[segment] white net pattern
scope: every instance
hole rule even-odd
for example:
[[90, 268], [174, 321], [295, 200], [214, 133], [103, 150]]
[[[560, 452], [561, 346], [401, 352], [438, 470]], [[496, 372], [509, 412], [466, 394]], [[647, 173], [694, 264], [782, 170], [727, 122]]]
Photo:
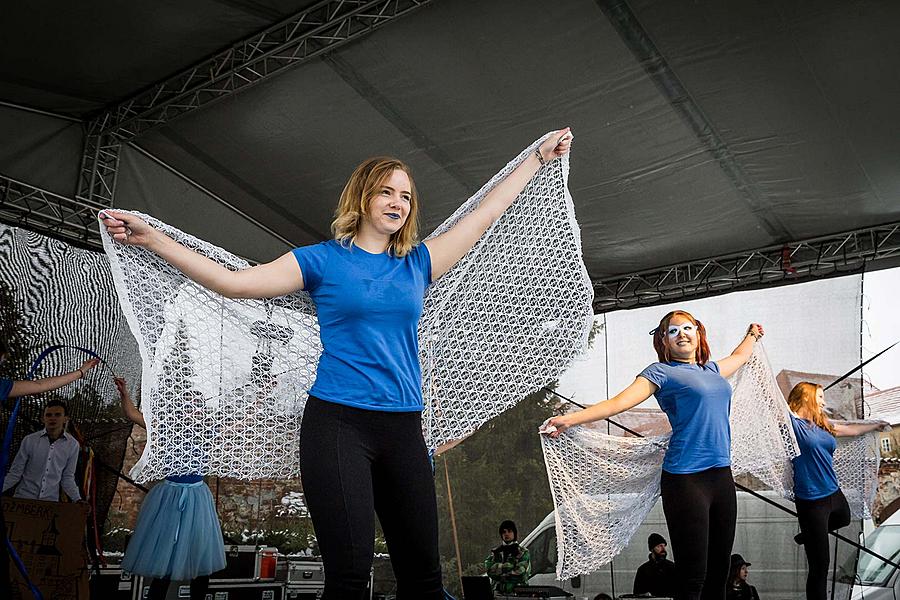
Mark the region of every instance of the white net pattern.
[[[535, 390], [559, 377], [586, 347], [593, 316], [592, 306], [593, 289], [582, 259], [580, 232], [567, 186], [569, 167], [568, 155], [543, 166], [513, 204], [457, 266], [429, 288], [419, 326], [420, 354], [423, 374], [424, 424], [428, 445], [433, 448], [464, 437]], [[479, 205], [483, 197], [523, 161], [543, 141], [543, 137], [524, 150], [428, 237], [439, 236]]]
[[[142, 482], [176, 474], [198, 473], [243, 478], [289, 478], [298, 475], [298, 434], [303, 407], [321, 349], [313, 305], [306, 293], [270, 300], [230, 300], [198, 286], [155, 255], [140, 248], [113, 243], [104, 232], [104, 242], [123, 309], [140, 348], [142, 359], [142, 408], [147, 426], [147, 442], [138, 473]], [[146, 215], [140, 216], [175, 240], [233, 270], [249, 267], [248, 262]]]
[[838, 438], [838, 445], [834, 455], [834, 464], [840, 487], [848, 501], [853, 517], [859, 519], [871, 519], [874, 502], [878, 487], [878, 474], [880, 459], [877, 432], [859, 436]]
[[[142, 407], [148, 427], [148, 442], [137, 474], [142, 482], [173, 474], [200, 473], [248, 479], [296, 477], [299, 473], [299, 430], [307, 390], [311, 387], [321, 347], [313, 302], [305, 292], [271, 300], [228, 300], [201, 287], [148, 251], [115, 243], [103, 232], [119, 299], [142, 353]], [[423, 422], [427, 442], [433, 448], [465, 436], [536, 389], [559, 376], [585, 348], [592, 318], [592, 287], [582, 260], [580, 236], [567, 186], [568, 156], [542, 167], [514, 203], [452, 270], [429, 287], [419, 330], [425, 412]], [[145, 215], [139, 215], [177, 241], [234, 271], [249, 267], [245, 260]], [[439, 235], [480, 204], [485, 195], [531, 153], [546, 136], [521, 153], [431, 235]]]
[[[555, 507], [558, 548], [557, 577], [563, 579], [595, 571], [612, 560], [625, 546], [658, 499], [661, 468], [668, 437], [634, 438], [611, 436], [583, 427], [575, 427], [554, 439], [542, 435], [542, 445]], [[761, 344], [757, 344], [753, 356], [731, 380], [734, 389], [730, 419], [732, 432], [732, 470], [735, 475], [750, 473], [786, 497], [792, 497], [792, 473], [790, 460], [799, 454], [786, 403], [776, 384]], [[842, 439], [835, 456], [835, 467], [854, 516], [868, 515], [877, 486], [878, 452], [872, 435]]]
[[732, 435], [732, 471], [734, 475], [752, 474], [772, 489], [785, 496], [794, 488], [789, 460], [799, 455], [799, 449], [790, 420], [788, 407], [774, 377], [762, 343], [757, 343], [749, 361], [730, 378], [733, 392], [730, 420]]
[[558, 553], [557, 576], [560, 580], [592, 572], [607, 563], [625, 547], [652, 508], [660, 494], [660, 472], [669, 436], [639, 438], [612, 436], [587, 427], [574, 427], [555, 439], [542, 435], [541, 439], [554, 503]]

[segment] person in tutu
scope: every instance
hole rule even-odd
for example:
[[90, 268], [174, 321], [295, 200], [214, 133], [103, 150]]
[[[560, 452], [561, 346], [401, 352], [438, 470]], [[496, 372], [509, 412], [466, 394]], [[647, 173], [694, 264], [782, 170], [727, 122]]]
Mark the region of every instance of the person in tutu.
[[[222, 569], [226, 565], [223, 538], [212, 494], [200, 474], [190, 474], [168, 477], [151, 489], [141, 507], [134, 532], [128, 544], [122, 564], [123, 571], [153, 578], [147, 600], [164, 600], [170, 581], [190, 581], [190, 596], [192, 600], [205, 600], [211, 574]], [[133, 405], [124, 379], [116, 378], [115, 383], [120, 395], [122, 410], [126, 417], [137, 425], [146, 428], [143, 414]]]

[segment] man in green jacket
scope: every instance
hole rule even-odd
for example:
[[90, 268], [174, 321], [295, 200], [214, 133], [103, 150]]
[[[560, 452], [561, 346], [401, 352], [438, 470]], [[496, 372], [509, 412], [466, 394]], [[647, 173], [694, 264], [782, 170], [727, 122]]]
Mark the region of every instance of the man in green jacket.
[[491, 551], [490, 555], [485, 559], [485, 569], [487, 574], [492, 581], [496, 592], [503, 594], [512, 594], [515, 587], [527, 585], [531, 572], [530, 558], [528, 550], [517, 543], [517, 529], [515, 523], [510, 520], [504, 520], [499, 527], [499, 533], [502, 543]]

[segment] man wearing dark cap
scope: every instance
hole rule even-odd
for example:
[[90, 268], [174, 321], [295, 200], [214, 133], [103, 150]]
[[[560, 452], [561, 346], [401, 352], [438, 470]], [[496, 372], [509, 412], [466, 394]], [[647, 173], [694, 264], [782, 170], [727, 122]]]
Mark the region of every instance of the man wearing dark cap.
[[493, 583], [497, 593], [506, 594], [512, 594], [516, 587], [526, 585], [531, 574], [530, 556], [528, 550], [518, 544], [516, 524], [510, 520], [504, 520], [499, 527], [499, 533], [502, 543], [491, 551], [490, 555], [485, 559], [485, 571]]
[[677, 588], [677, 583], [674, 563], [667, 559], [667, 542], [660, 534], [653, 532], [648, 538], [648, 548], [650, 552], [648, 561], [639, 567], [635, 576], [633, 588], [633, 595], [648, 594], [654, 597], [661, 597], [674, 598]]

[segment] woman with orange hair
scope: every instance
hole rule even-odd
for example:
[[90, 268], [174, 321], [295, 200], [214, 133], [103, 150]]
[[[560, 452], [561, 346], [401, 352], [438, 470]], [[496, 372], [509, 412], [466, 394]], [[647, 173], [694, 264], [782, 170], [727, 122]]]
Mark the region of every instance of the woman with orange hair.
[[654, 395], [671, 422], [672, 434], [664, 459], [660, 487], [679, 585], [679, 598], [685, 600], [725, 599], [736, 520], [736, 495], [731, 469], [731, 435], [729, 422], [732, 388], [726, 380], [750, 359], [755, 342], [763, 336], [762, 326], [752, 323], [741, 342], [730, 355], [718, 361], [711, 361], [705, 326], [686, 311], [673, 311], [664, 316], [657, 327], [651, 332], [659, 361], [645, 368], [627, 388], [614, 397], [579, 411], [550, 419], [542, 429], [554, 436], [572, 426], [608, 418], [632, 408]]
[[540, 145], [485, 196], [479, 205], [444, 233], [419, 244], [417, 226], [419, 200], [409, 167], [397, 158], [371, 157], [358, 166], [343, 189], [332, 225], [333, 240], [294, 249], [271, 262], [234, 272], [176, 242], [134, 215], [106, 210], [102, 221], [116, 242], [147, 248], [205, 288], [229, 298], [272, 298], [305, 289], [315, 304], [323, 349], [302, 418], [300, 464], [305, 496], [326, 570], [324, 600], [360, 600], [366, 596], [374, 549], [375, 513], [382, 525], [397, 582], [397, 598], [409, 600], [443, 599], [438, 537], [438, 520], [433, 474], [422, 431], [423, 400], [417, 329], [427, 287], [453, 267], [513, 202], [543, 165], [569, 152], [571, 136], [568, 128], [550, 134]]
[[851, 519], [849, 504], [840, 489], [833, 463], [833, 454], [836, 449], [835, 436], [857, 436], [879, 429], [888, 424], [880, 421], [871, 423], [851, 424], [830, 421], [825, 415], [824, 391], [821, 385], [808, 382], [800, 382], [791, 390], [788, 400], [789, 407], [792, 412], [791, 419], [801, 454], [793, 459], [795, 501], [801, 533], [794, 539], [805, 546], [808, 564], [806, 595], [808, 600], [824, 600], [826, 596], [826, 580], [830, 558], [828, 533], [848, 525]]

